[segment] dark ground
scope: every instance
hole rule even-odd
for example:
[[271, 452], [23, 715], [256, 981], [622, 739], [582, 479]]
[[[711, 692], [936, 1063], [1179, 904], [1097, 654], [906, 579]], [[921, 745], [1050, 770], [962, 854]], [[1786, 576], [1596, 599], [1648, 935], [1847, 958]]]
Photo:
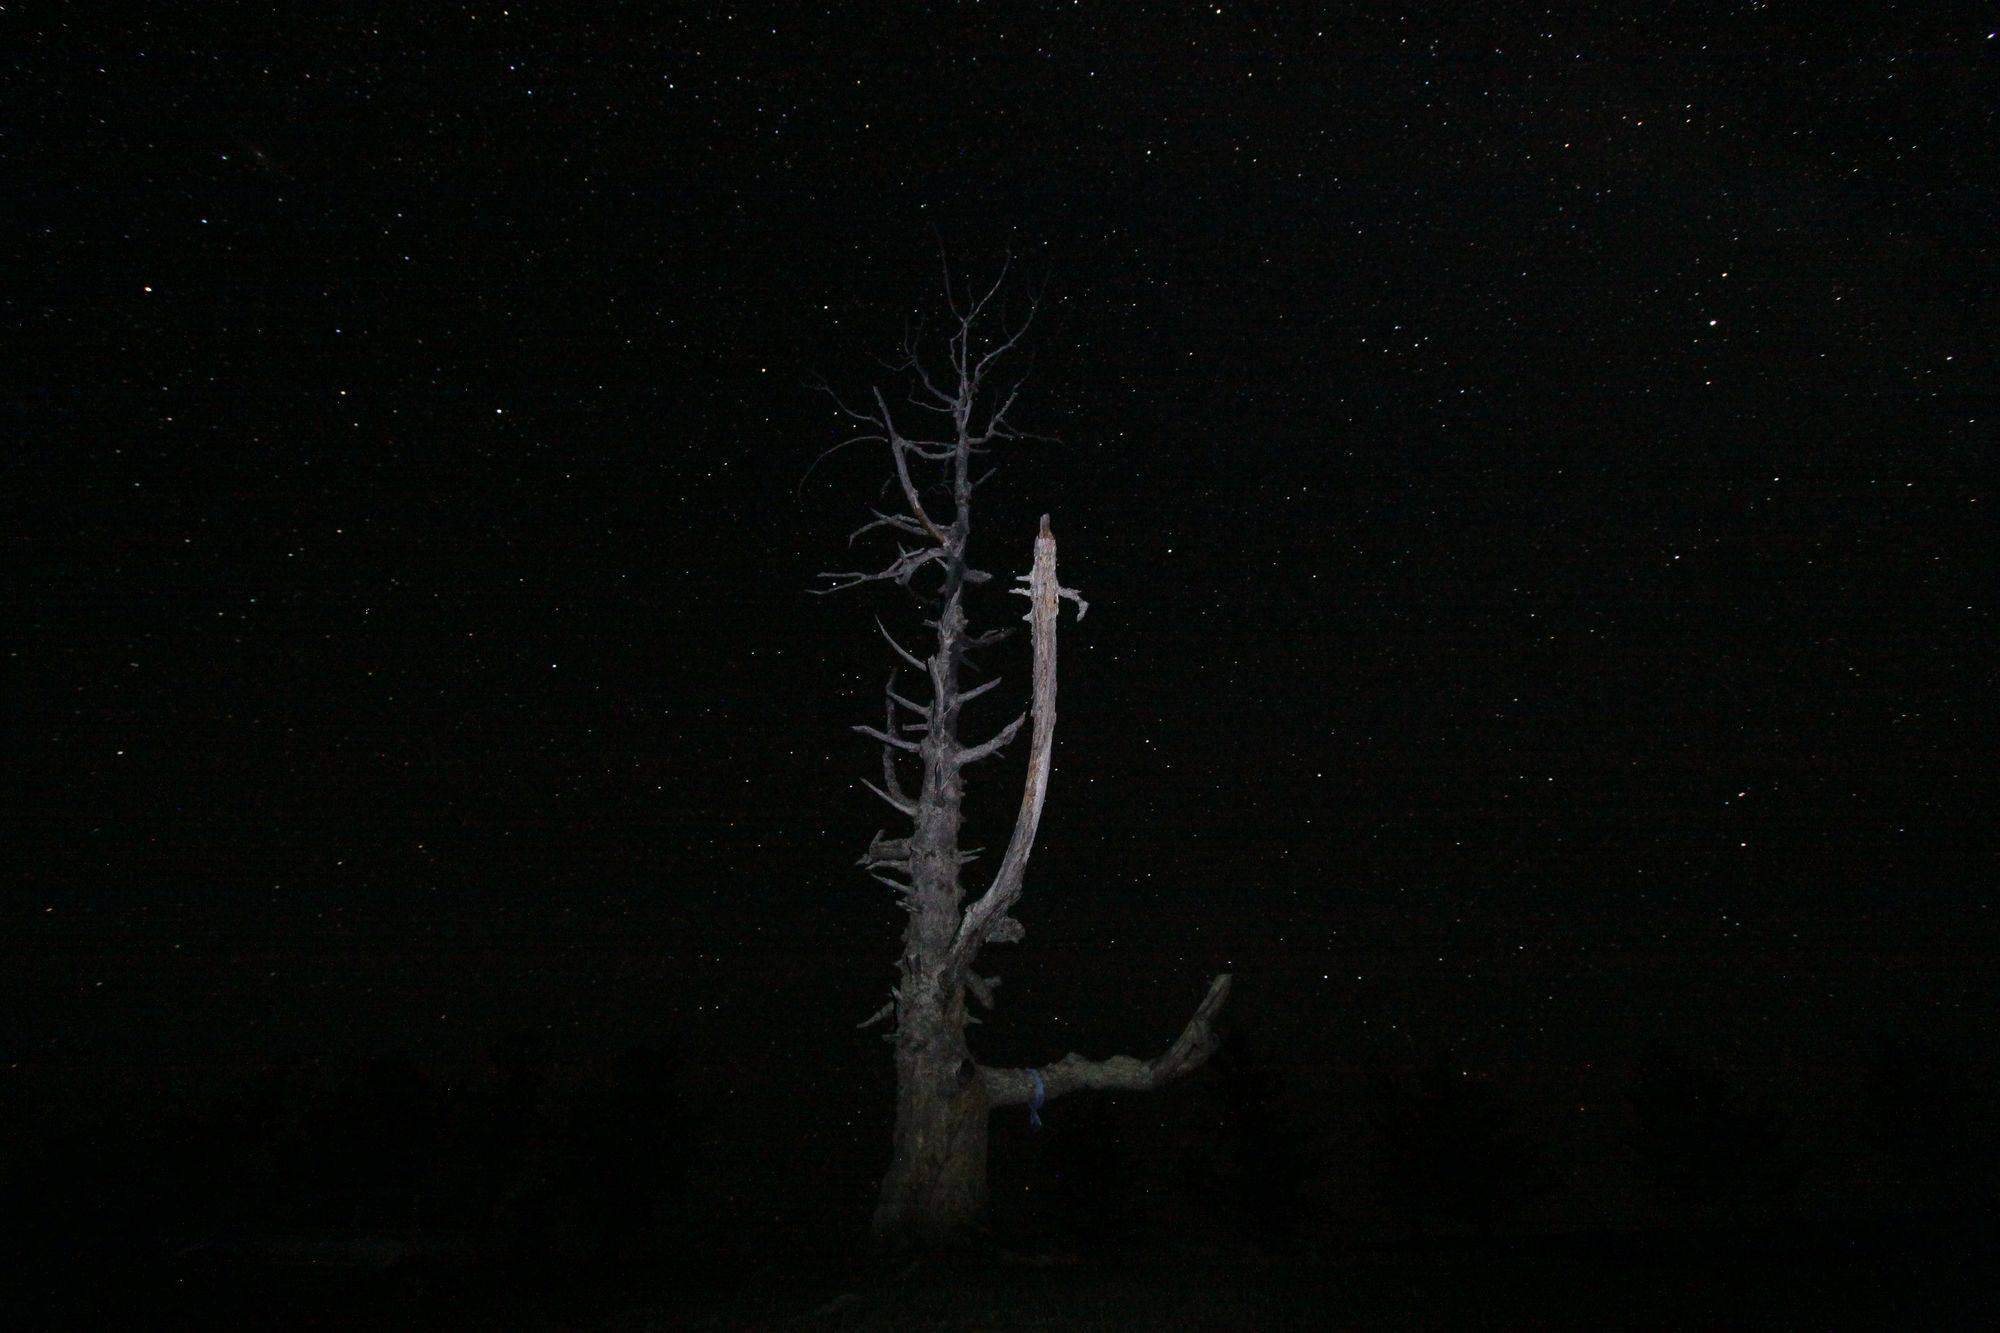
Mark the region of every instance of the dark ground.
[[1229, 1260], [1135, 1255], [1073, 1262], [994, 1261], [984, 1253], [909, 1269], [816, 1255], [683, 1267], [666, 1258], [593, 1271], [480, 1269], [429, 1278], [192, 1273], [155, 1265], [111, 1281], [75, 1273], [35, 1327], [85, 1329], [514, 1329], [523, 1333], [796, 1327], [863, 1330], [1348, 1328], [1357, 1329], [1974, 1329], [1990, 1327], [2000, 1308], [1993, 1285], [1994, 1237], [1939, 1218], [1904, 1218], [1797, 1230], [1542, 1238], [1502, 1243], [1352, 1248], [1320, 1256]]

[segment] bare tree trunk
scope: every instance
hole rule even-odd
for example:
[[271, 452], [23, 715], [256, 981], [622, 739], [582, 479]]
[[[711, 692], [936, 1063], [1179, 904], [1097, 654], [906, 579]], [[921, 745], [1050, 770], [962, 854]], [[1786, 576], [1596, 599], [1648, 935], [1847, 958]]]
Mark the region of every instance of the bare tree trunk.
[[989, 1103], [982, 1077], [970, 1057], [961, 1057], [955, 1067], [931, 1053], [950, 1048], [949, 1035], [934, 1045], [898, 1042], [896, 1054], [897, 1086], [896, 1118], [891, 1163], [880, 1190], [872, 1229], [879, 1238], [928, 1245], [944, 1243], [959, 1235], [983, 1213], [988, 1200], [987, 1153]]
[[[907, 915], [896, 986], [888, 1003], [861, 1026], [893, 1017], [897, 1095], [892, 1160], [882, 1186], [872, 1230], [886, 1243], [930, 1245], [954, 1239], [979, 1217], [987, 1201], [987, 1116], [993, 1107], [1055, 1098], [1084, 1087], [1149, 1090], [1199, 1066], [1216, 1047], [1213, 1021], [1229, 991], [1229, 976], [1219, 975], [1175, 1044], [1150, 1062], [1122, 1055], [1095, 1062], [1073, 1053], [1042, 1069], [998, 1069], [979, 1066], [967, 1043], [968, 995], [990, 1010], [999, 980], [974, 974], [973, 965], [984, 944], [1017, 942], [1025, 931], [1009, 911], [1019, 899], [1048, 787], [1055, 722], [1057, 610], [1065, 597], [1084, 615], [1088, 604], [1057, 580], [1055, 539], [1043, 515], [1025, 588], [1034, 654], [1029, 710], [979, 745], [959, 741], [960, 709], [999, 681], [961, 690], [966, 651], [999, 642], [1009, 631], [969, 634], [963, 600], [966, 589], [991, 580], [965, 562], [973, 493], [970, 459], [997, 440], [1021, 438], [1006, 420], [1022, 382], [996, 390], [988, 379], [1026, 332], [1028, 319], [991, 335], [983, 324], [1007, 274], [983, 294], [962, 304], [945, 276], [955, 330], [946, 341], [946, 373], [934, 378], [913, 335], [892, 367], [908, 376], [910, 403], [951, 423], [943, 439], [905, 437], [879, 388], [866, 409], [838, 406], [864, 429], [846, 441], [887, 445], [906, 510], [876, 514], [855, 536], [880, 527], [920, 540], [876, 573], [826, 574], [829, 591], [869, 581], [892, 581], [914, 591], [913, 579], [935, 566], [940, 583], [933, 597], [935, 646], [923, 659], [889, 638], [900, 661], [925, 676], [929, 700], [912, 699], [889, 677], [883, 728], [856, 727], [882, 744], [883, 784], [870, 789], [912, 823], [907, 837], [875, 836], [860, 862], [895, 891]], [[1000, 751], [1031, 716], [1030, 752], [1021, 805], [1005, 855], [984, 892], [966, 908], [960, 869], [975, 856], [959, 846], [965, 768]], [[947, 524], [926, 510], [912, 471], [929, 468], [948, 487], [953, 509]], [[913, 758], [922, 766], [918, 793], [907, 794], [898, 771]]]

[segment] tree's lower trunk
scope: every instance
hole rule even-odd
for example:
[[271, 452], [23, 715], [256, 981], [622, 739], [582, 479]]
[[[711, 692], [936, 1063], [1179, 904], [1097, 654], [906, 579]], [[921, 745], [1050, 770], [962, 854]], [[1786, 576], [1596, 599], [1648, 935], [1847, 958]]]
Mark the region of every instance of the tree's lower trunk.
[[984, 1211], [988, 1196], [987, 1169], [989, 1104], [983, 1081], [969, 1057], [954, 1056], [947, 1045], [901, 1047], [897, 1053], [898, 1092], [892, 1163], [882, 1185], [872, 1228], [878, 1241], [886, 1244], [936, 1246], [959, 1239]]

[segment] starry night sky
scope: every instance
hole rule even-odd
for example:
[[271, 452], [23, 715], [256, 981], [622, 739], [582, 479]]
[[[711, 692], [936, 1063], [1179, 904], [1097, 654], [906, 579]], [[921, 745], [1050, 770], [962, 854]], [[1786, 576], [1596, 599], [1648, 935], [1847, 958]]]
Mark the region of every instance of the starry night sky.
[[[1925, 1034], [1987, 1070], [1993, 1025], [1994, 390], [1996, 58], [1991, 27], [1903, 13], [1864, 27], [1715, 2], [1590, 15], [1295, 6], [941, 5], [927, 16], [631, 6], [426, 8], [425, 19], [220, 6], [123, 28], [8, 7], [4, 129], [11, 817], [0, 1073], [28, 1118], [152, 1087], [195, 1098], [242, 1066], [393, 1044], [448, 1063], [508, 1027], [579, 1046], [645, 1038], [685, 1051], [729, 1170], [729, 1125], [762, 1124], [869, 1174], [888, 1150], [890, 1062], [853, 1024], [878, 1005], [897, 949], [893, 902], [852, 863], [887, 815], [864, 790], [888, 658], [870, 615], [913, 635], [916, 610], [891, 588], [810, 597], [887, 474], [859, 449], [808, 466], [842, 432], [815, 380], [859, 392], [953, 270], [1041, 296], [1021, 424], [1061, 438], [1006, 451], [973, 522], [977, 562], [1011, 579], [1047, 511], [1090, 617], [1065, 627], [1055, 777], [1021, 912], [1029, 938], [986, 959], [1009, 983], [979, 1046], [995, 1062], [1164, 1045], [1216, 969], [1237, 971], [1236, 1022], [1289, 1048], [1335, 1105], [1381, 1043], [1504, 1077], [1546, 1133], [1611, 1109], [1622, 1064], [1649, 1036], [1699, 1041], [1756, 1091], [1835, 1108], [1858, 1042], [1883, 1026]], [[968, 842], [1004, 845], [1020, 753], [976, 774]], [[1025, 645], [992, 655], [1008, 682], [972, 730], [1000, 725], [1024, 698]], [[972, 607], [977, 628], [1019, 615], [998, 594]]]

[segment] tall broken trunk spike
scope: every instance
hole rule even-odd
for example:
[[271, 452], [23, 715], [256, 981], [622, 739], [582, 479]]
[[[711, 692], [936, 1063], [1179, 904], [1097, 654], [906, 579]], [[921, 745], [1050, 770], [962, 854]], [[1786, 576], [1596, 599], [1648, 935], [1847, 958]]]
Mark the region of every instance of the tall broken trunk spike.
[[[996, 682], [960, 689], [965, 651], [1003, 636], [969, 634], [963, 594], [989, 577], [965, 563], [973, 493], [970, 458], [997, 440], [1022, 438], [1007, 420], [1022, 380], [996, 386], [991, 378], [1024, 336], [1035, 308], [1015, 327], [987, 323], [1006, 278], [1005, 266], [992, 287], [977, 297], [954, 291], [948, 269], [945, 289], [953, 323], [939, 370], [924, 360], [913, 337], [891, 367], [907, 376], [910, 402], [945, 425], [941, 438], [905, 437], [879, 388], [865, 409], [834, 403], [863, 429], [840, 445], [863, 442], [886, 446], [906, 513], [877, 515], [861, 532], [880, 527], [918, 541], [874, 573], [826, 574], [827, 591], [881, 580], [916, 592], [916, 579], [935, 570], [934, 650], [921, 659], [883, 631], [901, 660], [924, 673], [931, 689], [927, 704], [898, 693], [891, 677], [884, 727], [855, 727], [882, 745], [883, 785], [868, 787], [913, 825], [906, 837], [874, 836], [860, 864], [895, 891], [908, 918], [890, 1002], [861, 1025], [892, 1018], [897, 1086], [893, 1150], [872, 1223], [877, 1240], [893, 1245], [931, 1245], [959, 1238], [987, 1204], [987, 1118], [994, 1107], [1050, 1101], [1082, 1088], [1150, 1090], [1198, 1067], [1216, 1049], [1215, 1019], [1229, 993], [1230, 975], [1218, 975], [1175, 1043], [1150, 1061], [1122, 1055], [1094, 1061], [1073, 1052], [1036, 1070], [983, 1067], [968, 1049], [968, 994], [991, 1010], [1000, 979], [977, 976], [972, 968], [983, 945], [1018, 941], [1025, 930], [1010, 912], [1019, 900], [1048, 790], [1055, 723], [1057, 611], [1066, 597], [1083, 617], [1088, 603], [1057, 579], [1055, 538], [1044, 514], [1023, 583], [1034, 658], [1029, 710], [979, 744], [960, 743], [960, 708]], [[1006, 851], [984, 892], [967, 908], [959, 873], [973, 855], [959, 848], [964, 768], [1003, 750], [1025, 720], [1031, 729], [1022, 801]], [[948, 489], [950, 514], [927, 510], [917, 475]], [[911, 796], [897, 769], [912, 756], [922, 765], [919, 789]], [[898, 708], [922, 720], [899, 721]]]

